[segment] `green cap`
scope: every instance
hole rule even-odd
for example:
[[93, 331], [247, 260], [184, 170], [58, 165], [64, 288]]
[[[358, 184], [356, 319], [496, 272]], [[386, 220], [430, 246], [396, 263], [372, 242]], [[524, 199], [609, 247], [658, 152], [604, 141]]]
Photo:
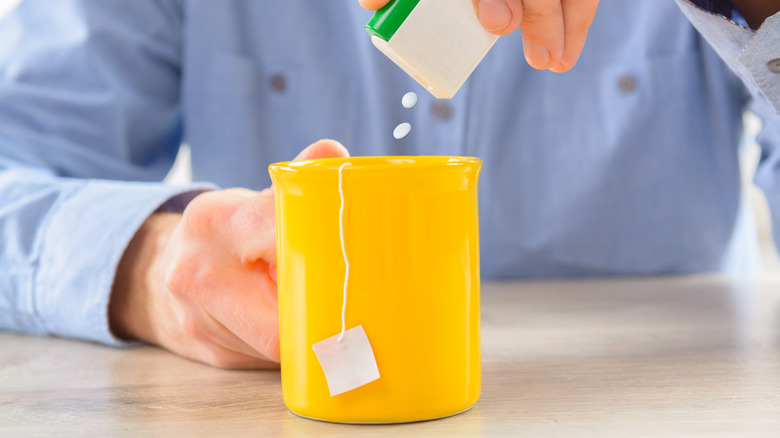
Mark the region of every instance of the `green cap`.
[[366, 24], [365, 28], [369, 35], [376, 36], [386, 41], [390, 40], [415, 7], [416, 7], [420, 0], [391, 0], [387, 5], [377, 11], [370, 21]]

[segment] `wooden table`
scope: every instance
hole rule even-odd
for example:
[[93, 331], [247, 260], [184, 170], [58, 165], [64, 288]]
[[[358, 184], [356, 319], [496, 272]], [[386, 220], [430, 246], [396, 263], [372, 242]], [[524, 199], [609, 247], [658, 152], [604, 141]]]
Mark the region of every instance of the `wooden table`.
[[707, 277], [486, 284], [483, 289], [483, 396], [474, 410], [448, 419], [396, 426], [354, 426], [330, 424], [302, 419], [290, 414], [282, 404], [279, 372], [224, 371], [188, 361], [156, 348], [121, 350], [66, 340], [0, 334], [0, 436], [89, 434], [99, 436], [413, 436], [691, 436], [780, 436], [780, 279], [734, 279]]

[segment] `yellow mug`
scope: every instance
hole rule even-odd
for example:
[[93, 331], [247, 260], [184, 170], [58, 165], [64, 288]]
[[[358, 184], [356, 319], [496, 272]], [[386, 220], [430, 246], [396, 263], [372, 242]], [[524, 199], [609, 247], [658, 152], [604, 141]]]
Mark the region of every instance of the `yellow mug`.
[[[417, 421], [450, 416], [467, 410], [477, 402], [481, 389], [478, 215], [477, 184], [482, 161], [475, 157], [355, 157], [279, 163], [269, 166], [275, 189], [282, 384], [284, 403], [294, 414], [318, 420], [351, 423], [389, 423]], [[345, 312], [346, 328], [363, 326], [373, 351], [380, 378], [362, 386], [331, 397], [325, 375], [312, 346], [342, 332], [342, 307], [346, 267], [341, 245], [341, 228], [350, 267]]]

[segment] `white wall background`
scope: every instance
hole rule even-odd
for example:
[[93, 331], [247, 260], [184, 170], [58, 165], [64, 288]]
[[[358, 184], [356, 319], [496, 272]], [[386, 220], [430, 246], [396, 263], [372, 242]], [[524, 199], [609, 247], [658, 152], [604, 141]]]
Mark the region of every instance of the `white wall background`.
[[[780, 275], [780, 258], [772, 242], [772, 234], [767, 204], [762, 192], [752, 184], [754, 169], [760, 155], [760, 151], [755, 143], [749, 141], [750, 145], [742, 166], [743, 170], [744, 194], [750, 199], [754, 209], [762, 251], [762, 257], [764, 261], [764, 272]], [[188, 147], [184, 146], [181, 151], [177, 160], [166, 181], [172, 184], [185, 184], [191, 180], [190, 164], [190, 152]], [[754, 138], [761, 124], [760, 120], [749, 114], [745, 118], [747, 129], [746, 135], [749, 140]], [[12, 9], [21, 0], [0, 0], [0, 18]]]
[[761, 152], [759, 147], [754, 140], [760, 129], [762, 121], [756, 116], [749, 113], [744, 115], [745, 125], [745, 136], [748, 144], [745, 156], [742, 163], [743, 194], [750, 200], [754, 212], [762, 254], [763, 270], [764, 274], [780, 275], [780, 258], [774, 244], [769, 210], [766, 199], [761, 190], [752, 181]]
[[0, 0], [0, 16], [4, 15], [9, 10], [15, 6], [19, 1], [20, 0]]

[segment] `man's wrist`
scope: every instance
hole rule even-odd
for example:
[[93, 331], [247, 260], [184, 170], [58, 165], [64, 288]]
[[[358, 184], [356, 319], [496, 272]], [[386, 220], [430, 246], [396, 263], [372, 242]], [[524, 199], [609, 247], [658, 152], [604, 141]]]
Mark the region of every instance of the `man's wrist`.
[[155, 213], [147, 219], [135, 235], [126, 249], [116, 271], [109, 307], [109, 324], [114, 335], [124, 340], [139, 340], [147, 342], [155, 342], [151, 309], [151, 292], [153, 287], [157, 287], [153, 272], [154, 264], [180, 219], [181, 214], [165, 213]]

